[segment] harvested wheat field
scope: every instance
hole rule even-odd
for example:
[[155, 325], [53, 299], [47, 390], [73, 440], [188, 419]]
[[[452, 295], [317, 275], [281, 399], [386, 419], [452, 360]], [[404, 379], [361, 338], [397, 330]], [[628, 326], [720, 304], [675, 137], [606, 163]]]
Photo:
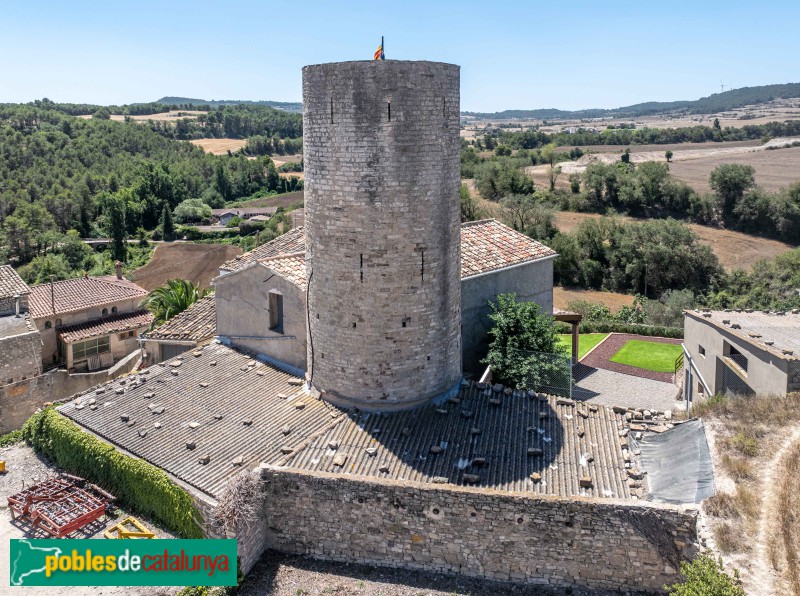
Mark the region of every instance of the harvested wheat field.
[[190, 141], [193, 144], [202, 148], [208, 153], [216, 155], [228, 154], [228, 151], [234, 152], [245, 146], [247, 142], [246, 139], [241, 139], [223, 138], [219, 139], [211, 138], [205, 139], [197, 139]]
[[570, 302], [575, 301], [585, 301], [602, 304], [606, 306], [613, 312], [617, 312], [624, 306], [631, 306], [634, 300], [633, 296], [624, 294], [591, 290], [571, 288], [566, 288], [556, 285], [553, 289], [553, 296], [554, 308], [568, 311]]
[[[192, 120], [196, 119], [198, 115], [208, 113], [204, 111], [185, 110], [172, 111], [154, 114], [144, 115], [132, 115], [128, 117], [135, 122], [145, 123], [149, 120], [163, 122], [174, 122], [180, 119], [187, 119]], [[110, 119], [114, 121], [125, 121], [126, 115], [111, 115]], [[83, 119], [92, 119], [92, 114], [78, 116]]]
[[673, 176], [685, 182], [698, 192], [710, 192], [708, 182], [711, 172], [719, 165], [733, 163], [753, 166], [755, 170], [756, 184], [770, 191], [775, 191], [800, 181], [800, 146], [766, 151], [757, 151], [733, 155], [721, 155], [683, 161], [676, 161], [670, 165], [670, 171]]
[[[757, 261], [763, 259], [770, 259], [793, 248], [791, 245], [778, 241], [750, 235], [739, 232], [695, 224], [688, 225], [698, 237], [700, 242], [710, 246], [724, 268], [728, 270], [739, 269], [750, 270]], [[555, 224], [561, 232], [572, 232], [583, 220], [600, 218], [600, 214], [565, 212], [555, 213]], [[640, 222], [645, 220], [632, 218], [624, 216], [617, 216], [626, 221]]]
[[303, 158], [302, 154], [296, 154], [294, 155], [281, 155], [271, 156], [272, 161], [276, 166], [280, 166], [284, 164], [289, 162], [300, 163]]
[[185, 242], [178, 243], [163, 243], [158, 245], [149, 263], [143, 267], [132, 272], [129, 277], [139, 285], [149, 291], [166, 283], [169, 279], [178, 278], [186, 279], [205, 288], [209, 287], [211, 280], [218, 275], [218, 269], [221, 264], [242, 253], [241, 248], [237, 246], [218, 244], [196, 244]]

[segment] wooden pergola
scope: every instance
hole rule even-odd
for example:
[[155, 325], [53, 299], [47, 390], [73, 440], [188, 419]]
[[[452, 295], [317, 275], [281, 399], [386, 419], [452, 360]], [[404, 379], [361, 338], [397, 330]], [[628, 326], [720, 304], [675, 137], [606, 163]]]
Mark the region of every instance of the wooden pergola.
[[572, 350], [572, 363], [575, 364], [578, 362], [578, 356], [579, 326], [583, 316], [579, 313], [557, 309], [553, 309], [553, 315], [556, 321], [570, 323], [572, 327], [572, 340], [571, 344]]

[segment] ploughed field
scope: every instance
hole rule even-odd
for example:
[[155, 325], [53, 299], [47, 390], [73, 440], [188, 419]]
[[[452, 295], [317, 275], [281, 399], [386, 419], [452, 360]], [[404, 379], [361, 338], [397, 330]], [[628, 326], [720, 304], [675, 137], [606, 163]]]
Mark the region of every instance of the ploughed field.
[[179, 278], [188, 280], [205, 288], [209, 287], [211, 280], [218, 275], [218, 269], [221, 264], [242, 253], [241, 248], [237, 246], [218, 244], [195, 244], [182, 242], [180, 243], [163, 243], [158, 245], [149, 263], [133, 272], [130, 277], [134, 282], [149, 291], [163, 285], [170, 279]]

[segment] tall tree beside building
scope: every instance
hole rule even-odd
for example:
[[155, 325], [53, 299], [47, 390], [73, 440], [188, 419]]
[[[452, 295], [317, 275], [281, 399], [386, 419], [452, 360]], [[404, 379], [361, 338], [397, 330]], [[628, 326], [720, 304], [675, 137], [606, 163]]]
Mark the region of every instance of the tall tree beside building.
[[110, 196], [106, 203], [106, 219], [109, 235], [111, 239], [110, 249], [113, 259], [124, 262], [127, 260], [126, 227], [126, 222], [125, 203], [119, 198], [115, 196]]

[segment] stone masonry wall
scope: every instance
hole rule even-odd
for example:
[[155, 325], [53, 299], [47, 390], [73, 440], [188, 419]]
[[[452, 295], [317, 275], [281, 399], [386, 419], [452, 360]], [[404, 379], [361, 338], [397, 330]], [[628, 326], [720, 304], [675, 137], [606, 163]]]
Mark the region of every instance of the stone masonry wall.
[[460, 381], [460, 213], [459, 66], [441, 63], [397, 61], [364, 61], [306, 66], [303, 70], [306, 258], [309, 319], [308, 364], [314, 386], [325, 393], [331, 401], [374, 409], [394, 409], [421, 403], [454, 387]]
[[41, 350], [42, 344], [39, 332], [35, 330], [27, 332], [0, 338], [0, 385], [18, 381], [38, 375], [41, 370]]
[[66, 370], [56, 369], [40, 375], [10, 384], [0, 386], [0, 435], [21, 428], [25, 421], [39, 408], [49, 403], [61, 400], [115, 378], [120, 375], [130, 371], [141, 357], [138, 349], [110, 369], [84, 374], [69, 374]]
[[[16, 314], [17, 304], [16, 305], [17, 300], [13, 297], [0, 298], [0, 316], [6, 316]], [[19, 297], [19, 305], [20, 313], [24, 313], [28, 312], [28, 296], [24, 295]]]
[[371, 481], [271, 467], [264, 464], [261, 468], [265, 494], [264, 529], [251, 529], [242, 536], [240, 551], [243, 560], [252, 562], [265, 547], [329, 560], [452, 573], [495, 580], [555, 586], [575, 586], [595, 589], [661, 591], [664, 584], [676, 581], [679, 561], [695, 553], [697, 510], [616, 500], [542, 498], [496, 491], [437, 485], [411, 485], [395, 481]]

